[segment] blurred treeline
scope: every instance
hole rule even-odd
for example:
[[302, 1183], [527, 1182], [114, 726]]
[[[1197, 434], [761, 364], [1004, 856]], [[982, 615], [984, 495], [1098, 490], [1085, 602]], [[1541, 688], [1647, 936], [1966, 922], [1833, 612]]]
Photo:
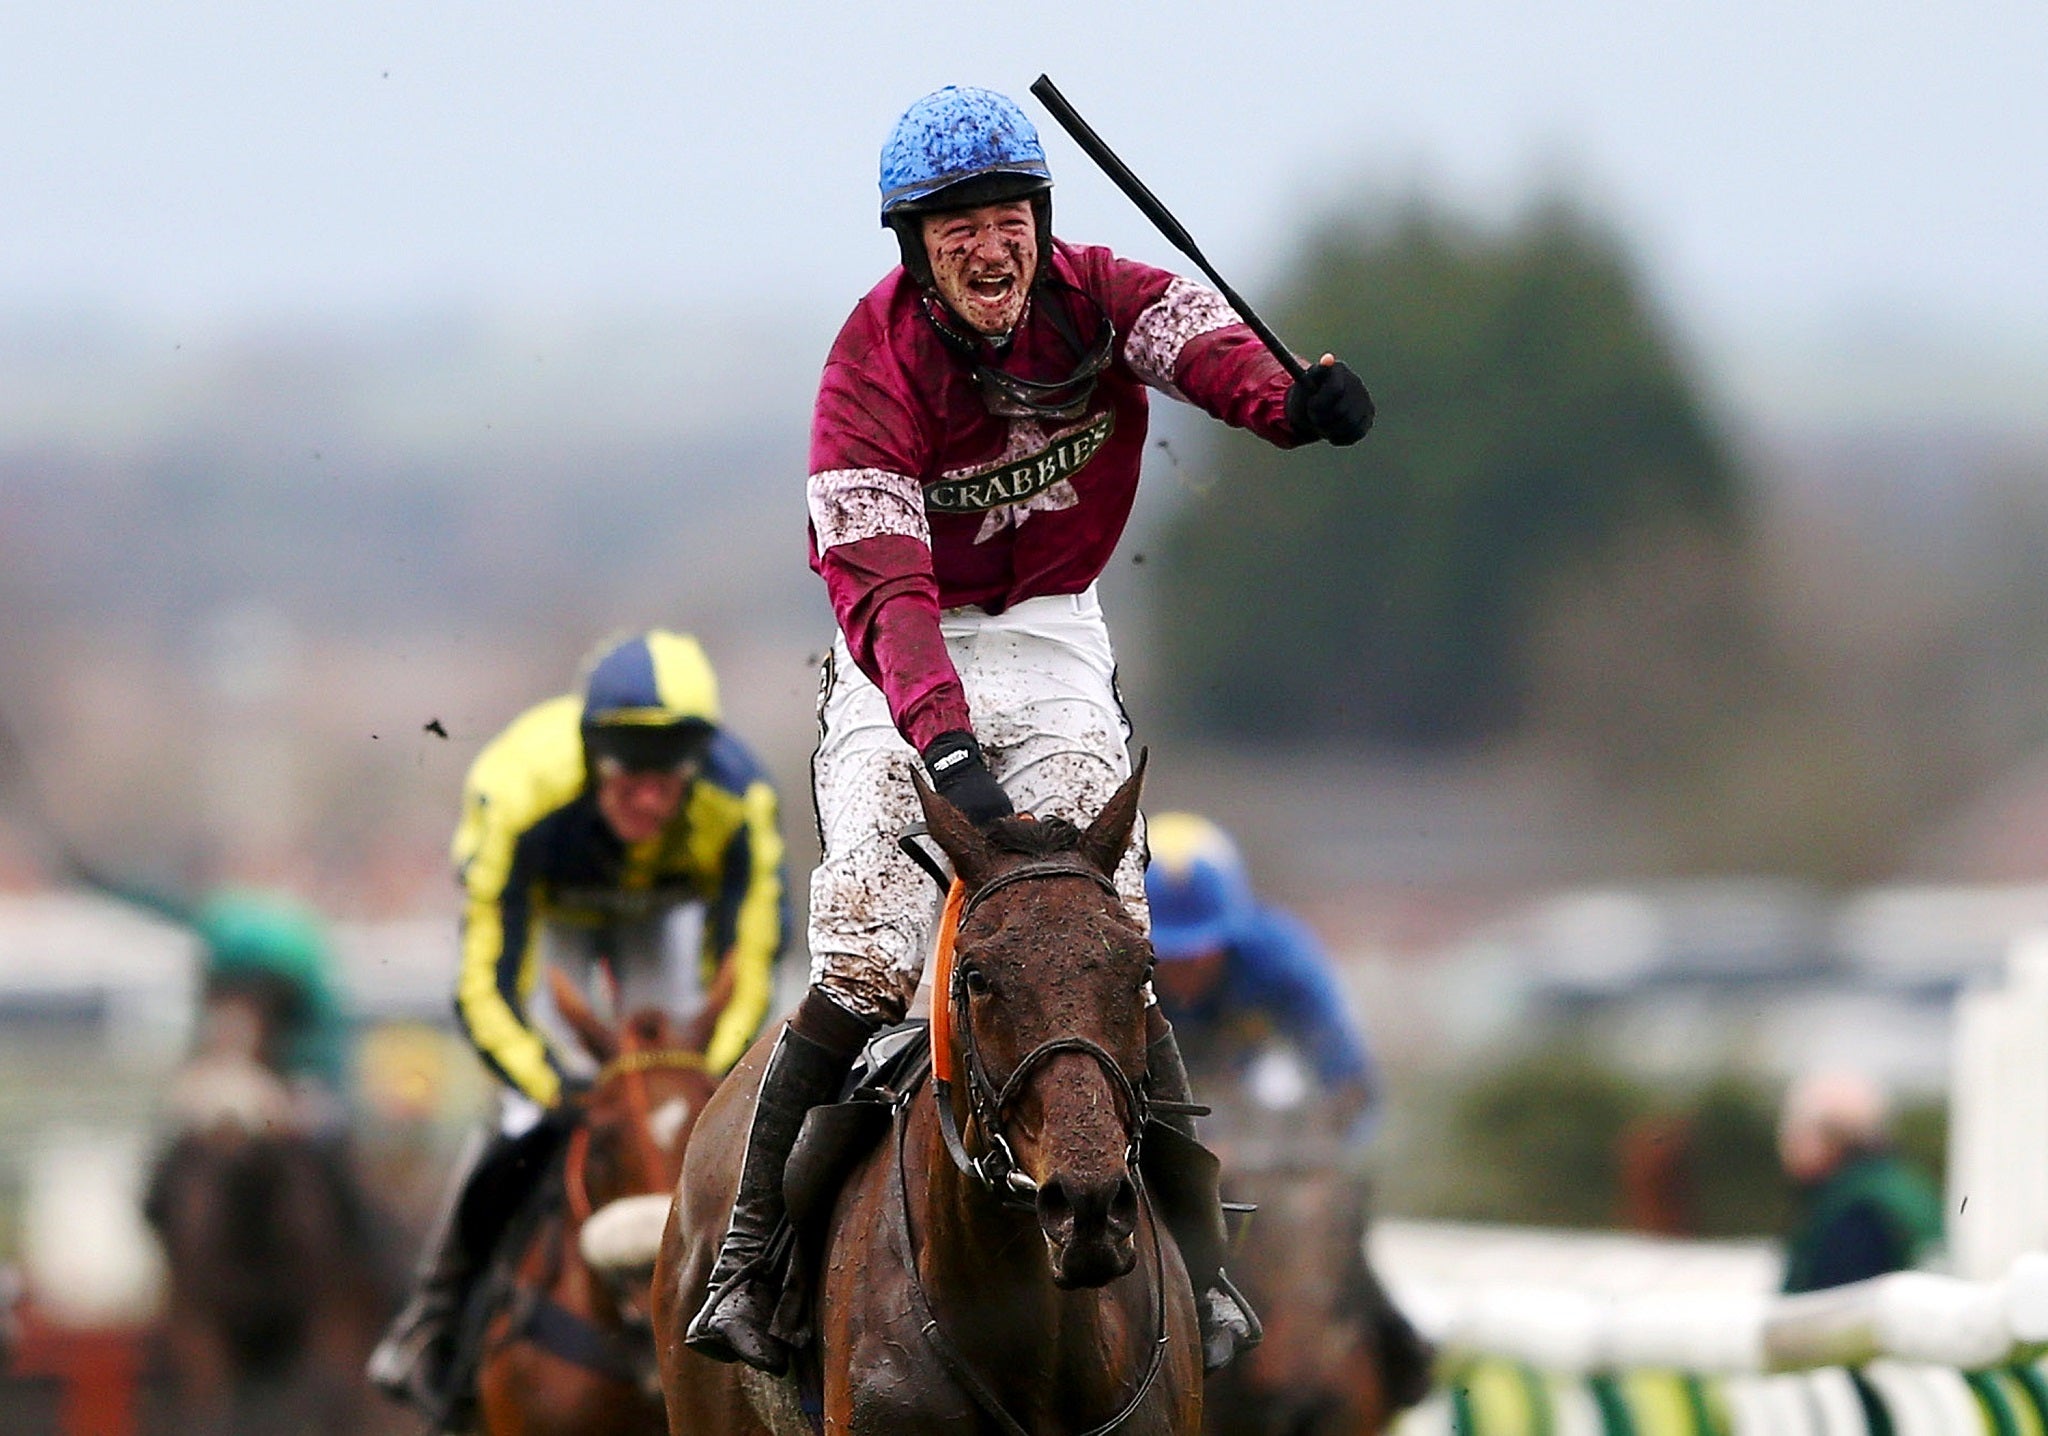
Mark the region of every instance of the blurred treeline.
[[[1380, 404], [1378, 428], [1360, 448], [1285, 454], [1229, 434], [1216, 457], [1220, 480], [1176, 516], [1158, 569], [1168, 697], [1192, 731], [1243, 742], [1441, 755], [1521, 744], [1571, 769], [1611, 796], [1651, 869], [1783, 873], [1848, 884], [1895, 873], [1906, 841], [1930, 819], [2048, 738], [2048, 524], [2038, 474], [2016, 476], [1961, 571], [1932, 582], [1848, 557], [1837, 543], [1880, 493], [1845, 483], [1833, 537], [1764, 481], [1773, 456], [1727, 416], [1621, 240], [1583, 207], [1550, 197], [1505, 224], [1479, 224], [1423, 200], [1354, 209], [1313, 232], [1274, 313], [1281, 331], [1357, 360]], [[1870, 439], [1904, 451], [1914, 415]], [[1938, 553], [1955, 538], [1922, 531], [1913, 538]]]
[[[1495, 1066], [1435, 1091], [1416, 1120], [1430, 1126], [1428, 1141], [1407, 1143], [1403, 1170], [1386, 1173], [1387, 1193], [1401, 1209], [1445, 1218], [1590, 1228], [1620, 1227], [1662, 1235], [1711, 1237], [1778, 1236], [1788, 1227], [1792, 1194], [1775, 1152], [1778, 1086], [1732, 1070], [1694, 1082], [1657, 1082], [1620, 1070], [1565, 1034], [1523, 1050]], [[1920, 1098], [1899, 1108], [1893, 1122], [1896, 1147], [1940, 1184], [1946, 1167], [1946, 1107], [1939, 1099]]]

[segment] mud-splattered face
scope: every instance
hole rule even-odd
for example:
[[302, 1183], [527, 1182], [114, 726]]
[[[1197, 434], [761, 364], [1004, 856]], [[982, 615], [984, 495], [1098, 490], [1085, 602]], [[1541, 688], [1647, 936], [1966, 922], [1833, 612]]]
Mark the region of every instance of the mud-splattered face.
[[928, 216], [922, 222], [923, 240], [935, 284], [942, 299], [967, 324], [981, 334], [996, 337], [1009, 333], [1020, 321], [1039, 260], [1035, 212], [1029, 200], [1017, 200]]

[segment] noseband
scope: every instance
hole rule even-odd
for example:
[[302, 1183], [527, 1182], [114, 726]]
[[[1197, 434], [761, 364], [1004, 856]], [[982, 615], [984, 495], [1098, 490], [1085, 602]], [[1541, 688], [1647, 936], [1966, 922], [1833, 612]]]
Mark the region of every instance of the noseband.
[[[1142, 1090], [1128, 1078], [1115, 1057], [1094, 1041], [1078, 1035], [1055, 1036], [1029, 1050], [999, 1085], [990, 1077], [970, 1018], [963, 969], [954, 965], [947, 998], [964, 1057], [965, 1084], [970, 1114], [989, 1149], [977, 1158], [967, 1152], [951, 1098], [950, 1083], [934, 1074], [933, 1083], [943, 1139], [954, 1164], [1009, 1206], [1034, 1207], [1038, 1183], [1020, 1167], [1004, 1129], [1005, 1113], [1033, 1073], [1056, 1056], [1071, 1052], [1090, 1058], [1102, 1069], [1117, 1096], [1126, 1135], [1126, 1166], [1135, 1169], [1148, 1101]], [[1072, 877], [1090, 881], [1120, 903], [1122, 898], [1112, 880], [1082, 860], [1049, 859], [1022, 863], [986, 881], [965, 899], [958, 922], [962, 928], [979, 904], [998, 891], [1025, 881]]]

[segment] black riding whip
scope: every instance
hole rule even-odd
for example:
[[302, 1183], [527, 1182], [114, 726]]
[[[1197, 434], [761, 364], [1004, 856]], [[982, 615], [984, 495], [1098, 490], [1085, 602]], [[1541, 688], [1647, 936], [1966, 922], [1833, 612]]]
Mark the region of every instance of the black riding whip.
[[1075, 141], [1176, 248], [1196, 264], [1246, 324], [1256, 334], [1288, 374], [1297, 380], [1303, 377], [1306, 367], [1212, 266], [1183, 227], [1140, 179], [1125, 165], [1059, 91], [1047, 75], [1042, 74], [1029, 88]]

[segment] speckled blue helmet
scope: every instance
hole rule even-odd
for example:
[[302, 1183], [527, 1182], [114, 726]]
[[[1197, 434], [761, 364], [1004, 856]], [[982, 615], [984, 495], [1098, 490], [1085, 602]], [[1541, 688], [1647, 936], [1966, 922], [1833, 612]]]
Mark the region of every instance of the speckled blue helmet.
[[1013, 101], [992, 90], [950, 85], [916, 100], [899, 118], [882, 148], [879, 175], [882, 225], [896, 231], [906, 267], [921, 283], [930, 284], [918, 219], [923, 214], [1029, 198], [1037, 215], [1040, 254], [1050, 253], [1050, 171], [1035, 125]]
[[940, 207], [960, 207], [962, 198], [944, 194], [958, 186], [971, 186], [970, 203], [988, 203], [1044, 193], [1053, 183], [1036, 127], [1015, 103], [997, 92], [973, 87], [949, 86], [916, 100], [900, 117], [882, 148], [879, 180], [882, 222], [886, 227], [899, 212], [927, 212]]

